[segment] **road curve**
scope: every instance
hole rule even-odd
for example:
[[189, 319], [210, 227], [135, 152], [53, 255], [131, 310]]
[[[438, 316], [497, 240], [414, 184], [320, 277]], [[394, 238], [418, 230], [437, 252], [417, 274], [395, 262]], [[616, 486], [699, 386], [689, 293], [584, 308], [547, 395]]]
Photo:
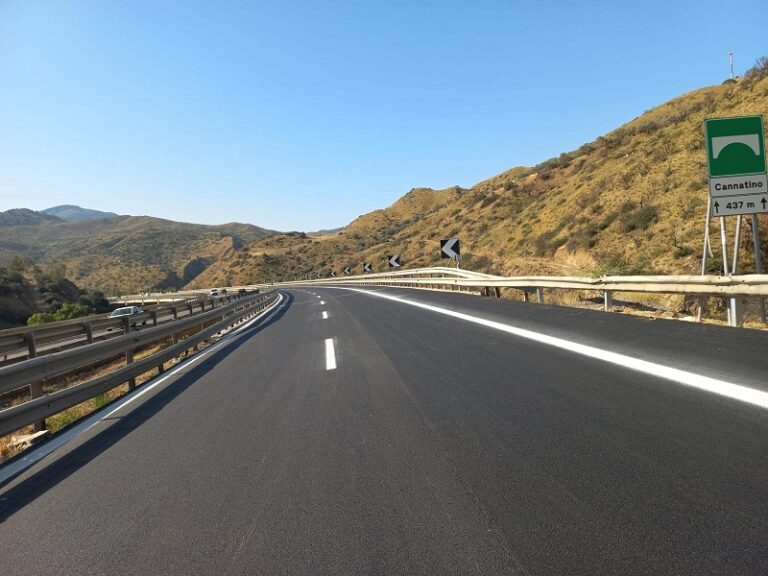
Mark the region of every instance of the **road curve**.
[[[105, 419], [0, 488], [0, 562], [2, 574], [490, 574], [743, 575], [768, 573], [768, 409], [678, 381], [677, 374], [690, 374], [762, 394], [768, 391], [768, 336], [763, 332], [698, 325], [444, 293], [387, 289], [384, 298], [362, 291], [310, 287], [285, 291], [282, 306], [201, 360], [182, 369], [124, 408], [104, 411]], [[632, 359], [673, 372], [639, 371]], [[613, 362], [588, 351], [612, 352]]]

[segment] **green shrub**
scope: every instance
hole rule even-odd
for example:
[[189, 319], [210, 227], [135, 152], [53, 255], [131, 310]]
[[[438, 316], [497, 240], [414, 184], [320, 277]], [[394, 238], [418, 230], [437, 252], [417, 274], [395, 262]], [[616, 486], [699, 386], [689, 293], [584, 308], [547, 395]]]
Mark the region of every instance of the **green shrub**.
[[635, 230], [646, 230], [651, 224], [657, 220], [658, 216], [658, 208], [653, 205], [647, 205], [628, 211], [622, 211], [619, 217], [622, 232], [629, 232]]

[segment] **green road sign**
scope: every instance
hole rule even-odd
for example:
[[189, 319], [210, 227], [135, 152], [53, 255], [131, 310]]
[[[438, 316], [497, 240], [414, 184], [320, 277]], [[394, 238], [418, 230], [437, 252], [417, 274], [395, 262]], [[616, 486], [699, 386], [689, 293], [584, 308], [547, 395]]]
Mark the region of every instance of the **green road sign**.
[[737, 176], [766, 173], [765, 143], [761, 116], [744, 116], [742, 117], [707, 119], [705, 123], [707, 145], [709, 177]]

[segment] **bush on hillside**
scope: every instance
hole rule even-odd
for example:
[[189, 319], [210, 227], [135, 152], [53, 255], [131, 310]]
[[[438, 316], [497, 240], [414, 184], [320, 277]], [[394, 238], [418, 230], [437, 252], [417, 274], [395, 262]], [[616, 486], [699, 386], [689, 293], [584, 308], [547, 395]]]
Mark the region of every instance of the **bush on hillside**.
[[658, 207], [649, 204], [629, 211], [623, 211], [619, 217], [622, 232], [630, 232], [634, 230], [646, 230], [651, 224], [657, 220], [658, 216]]

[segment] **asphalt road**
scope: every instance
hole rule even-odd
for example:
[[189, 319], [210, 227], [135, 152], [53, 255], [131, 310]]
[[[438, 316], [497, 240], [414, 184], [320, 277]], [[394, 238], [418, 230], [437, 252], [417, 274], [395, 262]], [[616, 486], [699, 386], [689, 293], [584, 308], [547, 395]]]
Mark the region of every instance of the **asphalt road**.
[[369, 294], [337, 288], [289, 290], [282, 306], [229, 344], [165, 381], [0, 488], [0, 574], [68, 574], [355, 574], [613, 574], [768, 575], [768, 409], [634, 369], [630, 360], [610, 362], [534, 339], [542, 335], [741, 385], [760, 392], [768, 390], [768, 337], [765, 333], [421, 291], [385, 290], [386, 294], [530, 331], [534, 338]]

